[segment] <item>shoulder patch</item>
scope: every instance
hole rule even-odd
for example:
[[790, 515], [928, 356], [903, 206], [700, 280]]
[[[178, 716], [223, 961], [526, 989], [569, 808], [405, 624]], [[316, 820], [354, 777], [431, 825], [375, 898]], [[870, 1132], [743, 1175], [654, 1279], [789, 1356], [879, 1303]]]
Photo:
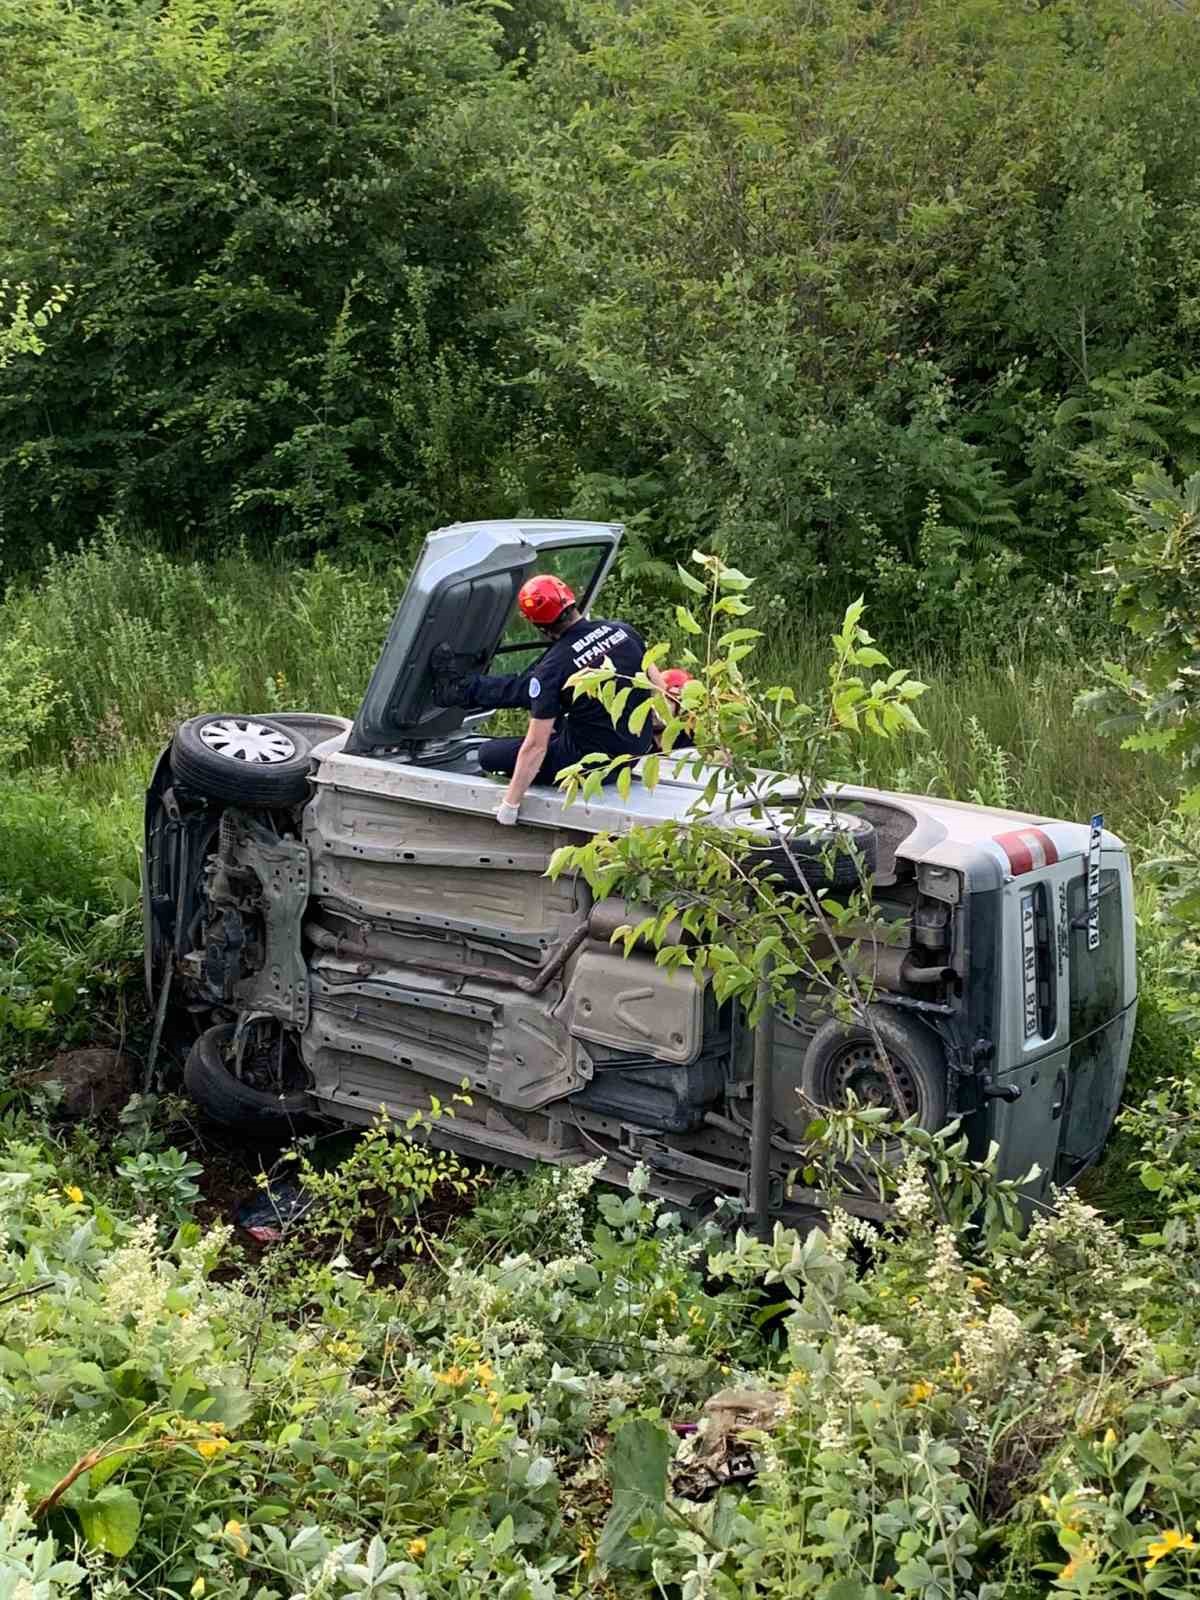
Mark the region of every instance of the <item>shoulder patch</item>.
[[536, 699], [540, 696], [542, 688], [539, 678], [535, 675], [530, 679], [529, 686], [529, 691], [531, 700]]

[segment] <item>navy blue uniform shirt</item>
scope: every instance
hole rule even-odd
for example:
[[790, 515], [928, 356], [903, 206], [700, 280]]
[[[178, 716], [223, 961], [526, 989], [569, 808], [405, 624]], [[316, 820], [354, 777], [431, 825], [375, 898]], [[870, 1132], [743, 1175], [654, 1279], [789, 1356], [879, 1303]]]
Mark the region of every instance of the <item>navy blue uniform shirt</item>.
[[577, 672], [601, 667], [610, 660], [619, 678], [630, 680], [641, 671], [646, 647], [640, 635], [628, 623], [582, 618], [554, 642], [532, 670], [528, 683], [531, 717], [552, 720], [565, 716], [565, 728], [580, 753], [645, 754], [654, 742], [649, 717], [638, 734], [629, 731], [629, 714], [648, 697], [644, 690], [632, 690], [619, 723], [614, 726], [608, 711], [599, 700], [589, 695], [575, 695], [565, 682]]

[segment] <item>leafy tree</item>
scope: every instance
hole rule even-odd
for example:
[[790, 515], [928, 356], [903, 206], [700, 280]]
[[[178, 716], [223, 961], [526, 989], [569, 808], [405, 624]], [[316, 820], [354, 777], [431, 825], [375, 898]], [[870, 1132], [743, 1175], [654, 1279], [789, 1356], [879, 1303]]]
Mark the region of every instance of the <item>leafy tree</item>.
[[[1119, 368], [1130, 381], [1161, 366], [1188, 383], [1196, 363], [1199, 38], [1190, 17], [1121, 0], [1063, 0], [1019, 9], [1001, 0], [894, 5], [835, 0], [800, 13], [778, 0], [640, 0], [628, 7], [578, 0], [571, 15], [580, 43], [544, 50], [535, 79], [539, 126], [524, 163], [532, 245], [518, 266], [549, 375], [569, 406], [586, 385], [614, 421], [609, 462], [587, 470], [664, 481], [652, 514], [657, 552], [683, 554], [697, 534], [786, 583], [859, 585], [877, 564], [916, 567], [932, 500], [947, 543], [968, 564], [1016, 553], [1029, 581], [1086, 564], [1121, 516], [1105, 475], [1092, 494], [1093, 466], [1079, 452], [1103, 438], [1102, 426], [1058, 417], [1063, 401], [1091, 395], [1090, 385]], [[956, 610], [952, 580], [941, 591], [943, 627]]]
[[[1176, 780], [1175, 812], [1165, 829], [1167, 852], [1148, 867], [1165, 887], [1160, 911], [1175, 926], [1175, 978], [1196, 1000], [1200, 962], [1200, 851], [1195, 844], [1194, 819], [1200, 812], [1200, 472], [1180, 484], [1161, 472], [1137, 475], [1132, 492], [1125, 497], [1129, 527], [1111, 546], [1101, 577], [1112, 593], [1114, 615], [1142, 640], [1144, 651], [1138, 670], [1106, 662], [1103, 685], [1081, 697], [1080, 709], [1106, 712], [1108, 728], [1124, 734], [1124, 748], [1160, 755], [1172, 764]], [[1200, 1020], [1200, 1008], [1192, 1004], [1192, 1021]]]
[[30, 290], [27, 284], [11, 285], [6, 279], [0, 279], [0, 370], [19, 355], [39, 355], [45, 350], [45, 342], [41, 335], [49, 326], [51, 320], [62, 308], [68, 297], [68, 291], [59, 287], [39, 309], [30, 310]]
[[[0, 250], [10, 275], [33, 284], [72, 281], [79, 291], [63, 314], [66, 334], [36, 363], [14, 358], [0, 380], [0, 489], [9, 559], [34, 556], [45, 542], [73, 542], [113, 509], [175, 544], [188, 537], [379, 544], [482, 491], [481, 468], [509, 422], [495, 365], [497, 330], [490, 264], [517, 211], [499, 164], [507, 93], [490, 16], [482, 6], [355, 0], [191, 0], [159, 8], [121, 0], [99, 7], [0, 0]], [[437, 441], [426, 410], [439, 403], [453, 411], [460, 462], [446, 484], [426, 460]]]
[[[645, 670], [628, 684], [610, 667], [575, 674], [575, 691], [595, 695], [617, 721], [634, 686], [649, 692], [629, 720], [636, 731], [652, 714], [660, 720], [663, 759], [684, 741], [675, 759], [683, 777], [696, 783], [696, 796], [683, 818], [559, 848], [551, 862], [550, 875], [579, 871], [598, 899], [617, 893], [646, 914], [615, 934], [628, 953], [643, 939], [656, 948], [658, 964], [710, 978], [717, 1001], [738, 1000], [755, 1021], [768, 1003], [792, 1013], [801, 995], [862, 1022], [873, 1033], [882, 1072], [891, 1084], [894, 1114], [905, 1115], [906, 1102], [870, 1009], [871, 985], [858, 958], [860, 940], [873, 936], [869, 872], [846, 835], [834, 826], [824, 852], [828, 865], [848, 853], [855, 867], [843, 892], [813, 887], [811, 861], [806, 874], [801, 841], [813, 835], [813, 808], [825, 808], [827, 787], [860, 737], [887, 739], [921, 728], [912, 706], [927, 687], [902, 668], [894, 670], [862, 624], [862, 599], [851, 605], [833, 639], [827, 689], [810, 704], [800, 702], [792, 688], [764, 683], [753, 674], [753, 657], [763, 631], [745, 624], [751, 580], [716, 556], [694, 553], [702, 578], [680, 567], [679, 579], [704, 604], [699, 619], [688, 606], [677, 607], [677, 623], [694, 645], [682, 658], [696, 672], [677, 705], [653, 689]], [[615, 772], [618, 790], [628, 795], [632, 779], [630, 757], [589, 757], [562, 777], [568, 794], [594, 795]], [[641, 783], [652, 790], [659, 780], [660, 756], [652, 753], [641, 764]], [[669, 647], [660, 643], [647, 652], [646, 667], [661, 660]], [[771, 842], [764, 861], [764, 832]]]

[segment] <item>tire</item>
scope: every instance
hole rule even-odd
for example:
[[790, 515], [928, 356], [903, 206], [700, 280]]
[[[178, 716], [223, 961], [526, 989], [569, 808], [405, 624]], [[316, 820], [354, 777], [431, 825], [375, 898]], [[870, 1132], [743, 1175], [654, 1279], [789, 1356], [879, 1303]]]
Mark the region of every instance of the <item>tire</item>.
[[284, 809], [303, 802], [308, 796], [311, 745], [298, 730], [266, 717], [211, 713], [190, 719], [175, 731], [170, 758], [175, 775], [188, 788], [210, 799], [255, 809]]
[[[847, 1024], [832, 1017], [818, 1029], [807, 1049], [800, 1071], [800, 1091], [816, 1105], [837, 1108], [847, 1105], [846, 1090], [853, 1090], [860, 1104], [894, 1106], [896, 1100], [875, 1056], [875, 1045], [870, 1031], [863, 1023]], [[923, 1024], [896, 1015], [885, 1005], [872, 1005], [868, 1012], [890, 1059], [906, 1102], [901, 1109], [904, 1119], [915, 1114], [922, 1129], [932, 1133], [944, 1126], [948, 1117], [947, 1068], [940, 1042]]]
[[[863, 877], [873, 874], [878, 860], [878, 842], [875, 827], [864, 818], [849, 813], [829, 810], [820, 812], [821, 820], [787, 834], [787, 850], [779, 843], [750, 847], [749, 856], [755, 871], [777, 875], [786, 887], [807, 884], [809, 888], [854, 889], [861, 886]], [[733, 808], [729, 815], [732, 822], [739, 811], [752, 809], [745, 806]], [[779, 829], [767, 829], [768, 837], [779, 837]], [[749, 817], [746, 825], [758, 828], [760, 823]]]
[[195, 1041], [185, 1063], [184, 1082], [189, 1095], [211, 1120], [221, 1125], [259, 1133], [286, 1133], [310, 1114], [311, 1104], [307, 1090], [286, 1092], [282, 1095], [258, 1088], [237, 1078], [226, 1063], [223, 1051], [234, 1039], [235, 1025], [227, 1024], [210, 1028]]

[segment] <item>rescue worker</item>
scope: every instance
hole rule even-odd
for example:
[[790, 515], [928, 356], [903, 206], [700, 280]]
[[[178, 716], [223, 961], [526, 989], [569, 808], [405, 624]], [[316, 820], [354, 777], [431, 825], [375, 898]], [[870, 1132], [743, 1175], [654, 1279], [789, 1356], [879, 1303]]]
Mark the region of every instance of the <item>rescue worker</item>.
[[[495, 814], [502, 824], [515, 825], [523, 798], [532, 783], [553, 783], [558, 774], [591, 753], [639, 758], [651, 750], [654, 738], [649, 717], [637, 734], [630, 729], [629, 716], [646, 698], [646, 690], [633, 689], [615, 726], [604, 704], [592, 696], [575, 696], [566, 681], [577, 672], [600, 667], [609, 660], [619, 678], [628, 681], [641, 671], [646, 647], [641, 635], [628, 623], [585, 618], [577, 608], [573, 591], [558, 577], [542, 573], [526, 581], [518, 595], [518, 610], [546, 637], [549, 647], [534, 665], [519, 674], [500, 676], [454, 672], [451, 648], [444, 644], [433, 651], [434, 692], [442, 704], [481, 709], [528, 706], [530, 719], [524, 738], [495, 738], [481, 745], [478, 758], [482, 769], [511, 779]], [[656, 689], [664, 689], [662, 675], [652, 666], [647, 673]]]

